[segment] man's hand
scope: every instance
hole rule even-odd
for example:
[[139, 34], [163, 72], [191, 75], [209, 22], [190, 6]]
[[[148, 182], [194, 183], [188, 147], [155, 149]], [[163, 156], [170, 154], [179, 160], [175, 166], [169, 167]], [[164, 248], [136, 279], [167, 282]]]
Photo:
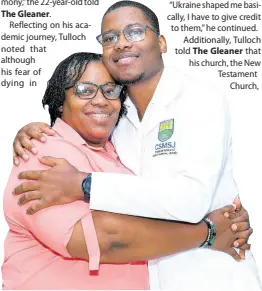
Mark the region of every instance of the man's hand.
[[[28, 182], [24, 182], [14, 189], [14, 195], [22, 194], [18, 201], [21, 206], [31, 201], [36, 200], [27, 211], [28, 214], [33, 214], [42, 209], [55, 205], [59, 205], [69, 203], [78, 200], [83, 200], [83, 195], [81, 187], [81, 183], [88, 174], [79, 171], [64, 159], [60, 159], [48, 157], [39, 158], [40, 162], [51, 167], [49, 170], [37, 171], [31, 171], [21, 172], [18, 177], [22, 179], [34, 180]], [[215, 241], [211, 248], [220, 251], [222, 251], [229, 254], [237, 260], [244, 259], [245, 251], [251, 247], [247, 242], [253, 230], [250, 227], [248, 214], [239, 201], [237, 205], [223, 207], [210, 213], [208, 216], [216, 225], [217, 233]], [[240, 248], [239, 254], [233, 247]]]
[[[232, 257], [238, 261], [245, 259], [245, 250], [250, 249], [250, 244], [247, 243], [249, 238], [253, 231], [250, 227], [249, 220], [249, 216], [247, 211], [240, 204], [238, 209], [234, 203], [233, 206], [233, 210], [228, 206], [211, 212], [208, 216], [214, 223], [216, 225], [217, 233], [215, 241], [211, 248], [212, 249], [225, 252], [232, 256]], [[239, 254], [233, 247], [240, 249]]]
[[15, 195], [22, 194], [18, 201], [18, 205], [23, 205], [32, 200], [37, 200], [27, 210], [27, 214], [33, 214], [42, 209], [55, 205], [60, 205], [72, 202], [78, 200], [83, 200], [83, 193], [81, 187], [82, 180], [87, 176], [87, 173], [80, 172], [65, 159], [61, 159], [49, 157], [39, 157], [40, 162], [51, 167], [50, 169], [41, 171], [29, 171], [21, 172], [18, 177], [20, 179], [27, 179], [33, 181], [24, 182], [14, 189], [13, 194]]
[[42, 142], [46, 142], [46, 139], [43, 133], [47, 134], [48, 135], [54, 135], [55, 133], [47, 124], [39, 122], [34, 122], [36, 123], [31, 123], [25, 126], [19, 130], [14, 140], [13, 145], [13, 162], [15, 165], [19, 165], [19, 160], [18, 156], [22, 158], [25, 162], [26, 161], [30, 158], [29, 157], [25, 150], [26, 149], [30, 151], [34, 154], [37, 154], [37, 148], [35, 148], [33, 144], [30, 140], [33, 139], [33, 138]]

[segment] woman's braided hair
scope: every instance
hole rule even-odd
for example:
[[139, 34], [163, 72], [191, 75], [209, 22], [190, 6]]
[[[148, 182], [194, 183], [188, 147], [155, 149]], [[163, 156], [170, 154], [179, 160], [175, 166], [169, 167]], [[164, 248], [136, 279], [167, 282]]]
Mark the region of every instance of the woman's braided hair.
[[[62, 61], [56, 68], [51, 78], [48, 82], [46, 90], [44, 96], [42, 100], [43, 107], [48, 106], [51, 122], [51, 127], [55, 122], [56, 118], [60, 118], [62, 114], [59, 110], [59, 107], [63, 105], [65, 98], [66, 89], [73, 86], [80, 79], [82, 75], [85, 71], [87, 66], [90, 62], [102, 62], [102, 55], [93, 53], [80, 52], [71, 55]], [[124, 102], [126, 100], [127, 94], [126, 88], [124, 87], [120, 95], [121, 107], [118, 120], [116, 124], [117, 125], [121, 117], [127, 113], [126, 105], [125, 107]]]

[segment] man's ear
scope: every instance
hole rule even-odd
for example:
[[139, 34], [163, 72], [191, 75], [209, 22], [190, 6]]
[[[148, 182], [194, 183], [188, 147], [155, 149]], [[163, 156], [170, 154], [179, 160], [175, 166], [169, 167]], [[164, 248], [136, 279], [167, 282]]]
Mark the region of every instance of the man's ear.
[[159, 35], [158, 38], [158, 40], [160, 48], [160, 52], [162, 53], [166, 53], [167, 51], [167, 45], [165, 37], [163, 35]]

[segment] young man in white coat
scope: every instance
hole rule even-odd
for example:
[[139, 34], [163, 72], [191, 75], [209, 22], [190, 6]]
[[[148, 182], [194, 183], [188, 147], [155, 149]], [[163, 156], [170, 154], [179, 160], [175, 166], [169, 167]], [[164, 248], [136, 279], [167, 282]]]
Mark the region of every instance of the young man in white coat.
[[[110, 173], [81, 173], [64, 161], [54, 166], [44, 178], [57, 189], [52, 193], [45, 193], [44, 187], [40, 195], [50, 195], [49, 203], [32, 206], [31, 213], [43, 208], [62, 201], [66, 197], [67, 201], [77, 199], [89, 200], [91, 209], [145, 217], [194, 223], [198, 223], [211, 211], [231, 203], [238, 194], [232, 171], [232, 152], [230, 115], [226, 100], [206, 85], [182, 75], [172, 68], [164, 67], [162, 55], [167, 49], [165, 38], [160, 33], [157, 17], [150, 9], [139, 3], [128, 1], [120, 1], [111, 6], [106, 12], [102, 21], [101, 34], [96, 38], [103, 46], [103, 60], [106, 67], [115, 80], [127, 85], [129, 98], [126, 102], [128, 109], [127, 116], [121, 120], [113, 134], [112, 141], [122, 162], [137, 175], [133, 176]], [[204, 288], [217, 289], [261, 289], [255, 263], [250, 251], [246, 251], [245, 260], [238, 262], [223, 252], [218, 252], [205, 248], [197, 248], [149, 262], [150, 285], [151, 289], [172, 289], [179, 290]], [[34, 124], [20, 132], [20, 141], [26, 136], [39, 137], [39, 133], [33, 130]], [[38, 174], [27, 173], [23, 177], [38, 181], [33, 185], [45, 185]], [[61, 183], [52, 176], [55, 170], [57, 175], [70, 177], [70, 183]], [[16, 151], [21, 155], [24, 153], [17, 141]], [[34, 189], [23, 187], [23, 191], [17, 190], [19, 194]], [[26, 138], [24, 145], [31, 149], [32, 146]], [[79, 193], [72, 197], [71, 193]]]

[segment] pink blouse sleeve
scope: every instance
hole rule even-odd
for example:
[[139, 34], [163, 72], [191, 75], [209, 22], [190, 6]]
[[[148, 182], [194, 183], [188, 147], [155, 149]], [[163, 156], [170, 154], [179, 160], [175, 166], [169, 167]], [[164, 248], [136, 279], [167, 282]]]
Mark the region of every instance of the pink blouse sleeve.
[[[77, 201], [64, 205], [54, 206], [41, 210], [33, 215], [27, 215], [26, 210], [33, 202], [27, 204], [22, 206], [17, 205], [18, 197], [12, 195], [12, 190], [24, 180], [17, 179], [17, 174], [26, 170], [43, 170], [49, 168], [40, 163], [36, 157], [30, 154], [30, 160], [27, 162], [21, 162], [19, 167], [13, 167], [4, 195], [4, 210], [6, 218], [10, 228], [15, 227], [15, 232], [18, 229], [24, 229], [31, 233], [43, 244], [57, 253], [65, 257], [71, 257], [66, 247], [72, 235], [75, 224], [81, 220], [89, 258], [89, 270], [99, 270], [100, 252], [94, 225], [89, 204], [82, 201]], [[68, 144], [63, 144], [63, 150], [62, 155], [60, 146], [54, 146], [54, 143], [49, 141], [45, 144], [38, 144], [37, 146], [41, 155], [47, 155], [66, 159], [73, 164], [72, 158], [84, 160], [81, 153]]]

